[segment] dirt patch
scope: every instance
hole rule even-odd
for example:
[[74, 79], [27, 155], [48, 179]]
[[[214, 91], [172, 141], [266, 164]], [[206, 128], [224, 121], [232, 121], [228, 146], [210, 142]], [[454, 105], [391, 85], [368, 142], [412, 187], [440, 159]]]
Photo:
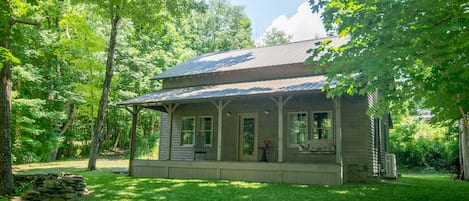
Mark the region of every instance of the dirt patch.
[[[16, 173], [28, 170], [35, 169], [40, 169], [63, 168], [81, 168], [86, 169], [86, 168], [88, 164], [88, 159], [81, 159], [83, 160], [65, 161], [60, 161], [41, 163], [35, 163], [16, 165], [13, 166], [13, 172]], [[123, 169], [128, 167], [128, 163], [129, 163], [128, 159], [98, 159], [96, 163], [97, 168], [110, 168]]]

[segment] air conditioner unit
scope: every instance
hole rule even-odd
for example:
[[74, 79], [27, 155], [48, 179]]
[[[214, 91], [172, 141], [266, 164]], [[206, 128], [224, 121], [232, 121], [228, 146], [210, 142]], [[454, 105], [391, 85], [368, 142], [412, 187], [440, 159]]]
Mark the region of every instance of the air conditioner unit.
[[398, 178], [396, 162], [396, 158], [395, 154], [386, 154], [385, 157], [385, 178], [394, 178], [394, 179]]

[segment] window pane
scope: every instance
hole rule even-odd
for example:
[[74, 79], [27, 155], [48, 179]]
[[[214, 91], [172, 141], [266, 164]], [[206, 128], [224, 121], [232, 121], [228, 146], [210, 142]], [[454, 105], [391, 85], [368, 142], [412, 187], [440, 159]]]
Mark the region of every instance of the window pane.
[[307, 133], [307, 114], [305, 113], [292, 113], [290, 114], [289, 115], [289, 143], [292, 144], [302, 144], [306, 141]]
[[205, 131], [201, 131], [200, 134], [201, 135], [204, 137], [204, 143], [207, 145], [212, 143], [211, 136], [212, 136], [211, 132]]
[[200, 118], [200, 130], [212, 130], [212, 118], [210, 117], [202, 117], [204, 118]]
[[253, 155], [255, 150], [254, 138], [255, 136], [255, 119], [251, 118], [245, 118], [243, 121], [243, 154], [246, 155]]
[[183, 120], [181, 136], [181, 144], [193, 144], [194, 140], [193, 141], [195, 130], [194, 131], [195, 126], [195, 118], [193, 117], [184, 117]]
[[[212, 117], [203, 117], [199, 118], [199, 126], [198, 124], [199, 129], [198, 134], [203, 138], [203, 142], [201, 142], [207, 145], [213, 144], [212, 143], [212, 131], [213, 133], [212, 126]], [[200, 141], [198, 140], [197, 140], [198, 142]]]
[[182, 132], [182, 144], [193, 144], [193, 132]]
[[312, 129], [313, 139], [318, 140], [323, 140], [332, 139], [332, 132], [331, 134], [332, 128], [332, 116], [330, 112], [318, 112], [313, 114]]
[[183, 130], [194, 130], [194, 118], [190, 117], [191, 118], [184, 118], [183, 121]]

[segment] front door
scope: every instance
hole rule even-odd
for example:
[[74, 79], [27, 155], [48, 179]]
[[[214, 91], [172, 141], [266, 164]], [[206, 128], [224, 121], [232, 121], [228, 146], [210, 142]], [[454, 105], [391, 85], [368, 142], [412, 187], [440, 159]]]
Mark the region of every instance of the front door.
[[239, 131], [239, 161], [257, 161], [257, 149], [258, 151], [257, 142], [257, 114], [253, 113], [245, 114], [240, 114], [239, 123], [240, 128]]

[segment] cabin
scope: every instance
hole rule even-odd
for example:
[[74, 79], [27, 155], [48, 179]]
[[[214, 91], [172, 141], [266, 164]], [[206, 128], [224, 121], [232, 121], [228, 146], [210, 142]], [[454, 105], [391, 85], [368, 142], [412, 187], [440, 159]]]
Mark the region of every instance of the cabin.
[[[129, 168], [129, 175], [139, 177], [214, 179], [303, 184], [338, 185], [345, 183], [369, 181], [382, 176], [385, 163], [385, 155], [388, 151], [388, 131], [390, 124], [388, 116], [380, 119], [365, 114], [376, 100], [376, 94], [361, 96], [343, 96], [329, 99], [321, 88], [327, 83], [326, 76], [320, 73], [314, 73], [304, 62], [310, 55], [307, 50], [315, 47], [315, 43], [325, 40], [331, 40], [330, 46], [338, 46], [348, 39], [332, 37], [279, 45], [237, 50], [196, 56], [157, 75], [153, 79], [162, 81], [162, 89], [120, 103], [132, 113], [131, 146]], [[135, 136], [138, 113], [141, 109], [160, 110], [160, 127], [159, 158], [155, 160], [135, 160]]]

